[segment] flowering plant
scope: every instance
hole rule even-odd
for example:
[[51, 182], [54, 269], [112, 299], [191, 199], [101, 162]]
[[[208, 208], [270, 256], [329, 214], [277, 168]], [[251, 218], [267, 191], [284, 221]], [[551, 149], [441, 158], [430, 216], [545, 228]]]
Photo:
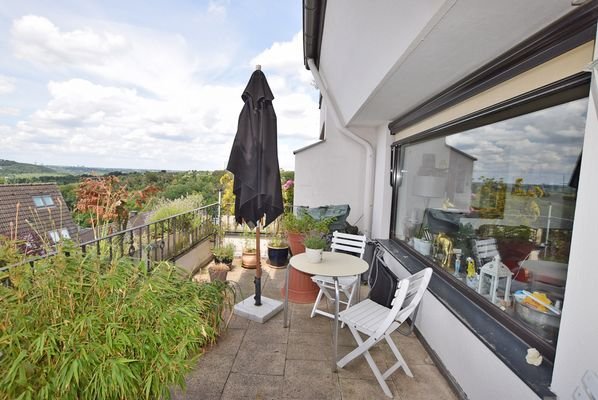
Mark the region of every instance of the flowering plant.
[[285, 209], [292, 209], [293, 205], [294, 197], [294, 181], [290, 179], [289, 178], [282, 186], [283, 192], [282, 192]]

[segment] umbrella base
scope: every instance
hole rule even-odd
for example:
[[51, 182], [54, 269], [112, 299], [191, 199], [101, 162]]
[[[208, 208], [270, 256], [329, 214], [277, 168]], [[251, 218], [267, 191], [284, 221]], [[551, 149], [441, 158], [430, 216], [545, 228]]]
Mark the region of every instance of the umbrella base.
[[256, 306], [254, 297], [252, 295], [234, 306], [234, 314], [256, 322], [263, 323], [267, 321], [283, 309], [283, 303], [280, 301], [272, 299], [262, 296], [261, 299], [262, 306]]

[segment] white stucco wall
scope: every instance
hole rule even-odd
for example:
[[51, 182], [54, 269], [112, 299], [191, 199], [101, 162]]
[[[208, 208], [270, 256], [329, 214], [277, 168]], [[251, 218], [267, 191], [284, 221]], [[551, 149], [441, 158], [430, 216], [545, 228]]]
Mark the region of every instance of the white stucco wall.
[[[363, 214], [365, 155], [363, 147], [342, 134], [334, 124], [334, 118], [326, 115], [326, 137], [325, 141], [315, 146], [295, 154], [295, 190], [294, 205], [312, 207], [335, 204], [350, 204], [351, 210], [348, 220], [351, 225], [356, 225], [362, 230], [364, 229], [363, 222], [364, 218]], [[326, 114], [332, 111], [326, 110]]]
[[584, 140], [583, 155], [570, 253], [565, 295], [551, 388], [560, 398], [567, 399], [572, 398], [572, 393], [580, 383], [583, 375], [588, 369], [598, 373], [598, 267], [596, 261], [596, 240], [598, 236], [598, 213], [597, 209], [598, 187], [595, 174], [598, 169], [598, 119], [595, 106], [598, 102], [598, 93], [594, 90], [596, 77], [594, 75], [591, 91]]
[[383, 0], [377, 1], [344, 0], [327, 2], [325, 21], [321, 50], [320, 65], [320, 72], [330, 92], [334, 93], [344, 121], [349, 122], [355, 114], [395, 65], [398, 60], [405, 56], [418, 37], [445, 3], [452, 2], [443, 0], [409, 1]]

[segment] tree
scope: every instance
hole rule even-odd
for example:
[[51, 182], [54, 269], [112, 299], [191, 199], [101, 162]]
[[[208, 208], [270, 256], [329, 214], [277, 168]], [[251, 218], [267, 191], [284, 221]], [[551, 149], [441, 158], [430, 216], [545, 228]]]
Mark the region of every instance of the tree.
[[126, 229], [129, 214], [126, 205], [129, 198], [129, 193], [126, 186], [121, 186], [117, 177], [113, 176], [109, 176], [101, 179], [88, 178], [81, 182], [77, 191], [77, 203], [76, 208], [79, 213], [89, 214], [89, 222], [94, 228], [108, 223], [115, 222], [118, 230], [122, 230]]
[[222, 187], [223, 194], [222, 195], [222, 213], [225, 215], [234, 215], [234, 207], [235, 197], [233, 191], [233, 177], [232, 173], [228, 172], [221, 176], [219, 181]]

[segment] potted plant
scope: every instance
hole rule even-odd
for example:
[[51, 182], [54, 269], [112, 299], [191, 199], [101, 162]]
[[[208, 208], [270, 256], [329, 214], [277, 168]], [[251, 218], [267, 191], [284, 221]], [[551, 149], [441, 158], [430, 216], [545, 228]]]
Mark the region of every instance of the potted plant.
[[248, 269], [255, 269], [257, 265], [257, 253], [255, 245], [255, 236], [254, 232], [250, 231], [245, 227], [243, 235], [244, 239], [244, 243], [242, 255], [242, 267]]
[[334, 218], [328, 218], [318, 221], [308, 214], [304, 213], [297, 215], [290, 213], [285, 213], [282, 220], [282, 227], [287, 233], [288, 244], [292, 254], [293, 255], [299, 254], [305, 252], [305, 247], [303, 242], [307, 234], [313, 231], [319, 231], [322, 235], [328, 233], [329, 226], [334, 220]]
[[308, 259], [311, 263], [320, 263], [322, 260], [322, 256], [323, 250], [326, 245], [326, 241], [320, 233], [314, 232], [316, 233], [311, 233], [305, 238], [304, 242], [306, 250], [306, 255]]
[[422, 228], [414, 239], [414, 247], [416, 251], [425, 256], [431, 255], [432, 245], [432, 235], [430, 231], [426, 228]]
[[[333, 222], [334, 218], [329, 218], [318, 221], [306, 213], [302, 213], [297, 216], [291, 213], [285, 213], [282, 222], [282, 227], [287, 233], [288, 244], [293, 256], [305, 252], [304, 240], [308, 233], [317, 233], [321, 237], [328, 233], [329, 225]], [[311, 275], [304, 273], [293, 268], [289, 270], [289, 301], [301, 304], [313, 303], [317, 296], [319, 288], [311, 279]], [[281, 291], [284, 297], [285, 290], [284, 285]]]
[[217, 263], [207, 268], [210, 277], [210, 281], [214, 282], [218, 280], [222, 281], [226, 281], [227, 274], [230, 270], [229, 266], [223, 263]]
[[233, 244], [229, 243], [223, 246], [222, 245], [221, 262], [231, 267], [234, 257], [234, 252], [235, 248]]
[[227, 265], [231, 268], [234, 256], [234, 245], [231, 243], [225, 245], [216, 247], [212, 251], [215, 263], [222, 263]]
[[282, 267], [286, 265], [288, 260], [288, 245], [281, 234], [277, 233], [270, 241], [268, 245], [268, 253], [269, 265], [276, 267]]

